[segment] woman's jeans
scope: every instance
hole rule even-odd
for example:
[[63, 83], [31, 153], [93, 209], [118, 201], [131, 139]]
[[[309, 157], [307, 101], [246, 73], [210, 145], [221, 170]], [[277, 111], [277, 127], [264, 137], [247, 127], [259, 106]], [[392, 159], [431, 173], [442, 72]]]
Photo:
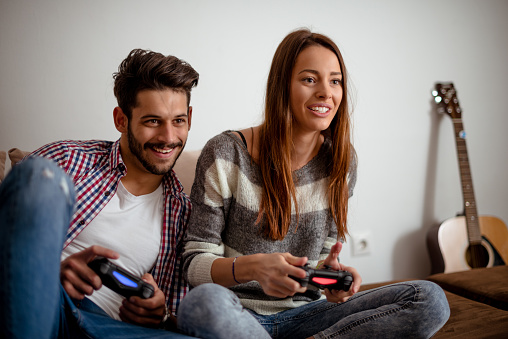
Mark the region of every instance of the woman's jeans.
[[448, 303], [443, 290], [434, 283], [427, 281], [412, 281], [399, 283], [357, 293], [346, 302], [337, 304], [322, 300], [272, 315], [261, 315], [245, 309], [241, 305], [236, 295], [228, 289], [215, 284], [203, 284], [190, 291], [180, 305], [178, 321], [179, 327], [188, 334], [203, 338], [306, 338], [313, 336], [317, 338], [428, 338], [435, 334], [447, 321], [450, 313]]
[[72, 301], [60, 284], [60, 256], [65, 237], [73, 212], [75, 200], [74, 186], [71, 180], [53, 161], [35, 156], [24, 161], [12, 169], [0, 186], [0, 338], [189, 338], [180, 334], [128, 324], [112, 319], [88, 299], [80, 301]]

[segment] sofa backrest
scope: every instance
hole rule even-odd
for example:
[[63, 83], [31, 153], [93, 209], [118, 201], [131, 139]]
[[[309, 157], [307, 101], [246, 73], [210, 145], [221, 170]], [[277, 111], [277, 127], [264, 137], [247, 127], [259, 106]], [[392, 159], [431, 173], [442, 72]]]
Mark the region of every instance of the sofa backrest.
[[[196, 164], [201, 151], [201, 150], [188, 151], [184, 150], [174, 166], [174, 170], [182, 184], [184, 188], [184, 192], [189, 195], [193, 184], [195, 173]], [[11, 168], [25, 156], [29, 154], [29, 151], [23, 151], [17, 148], [13, 148], [8, 151], [8, 155], [11, 162]], [[0, 151], [0, 184], [4, 177], [6, 157], [6, 151]]]
[[193, 151], [183, 151], [173, 168], [184, 188], [184, 192], [189, 196], [195, 176], [195, 172], [197, 161], [202, 150], [195, 150]]
[[0, 183], [1, 183], [4, 177], [5, 173], [5, 167], [6, 157], [7, 155], [5, 151], [0, 151]]

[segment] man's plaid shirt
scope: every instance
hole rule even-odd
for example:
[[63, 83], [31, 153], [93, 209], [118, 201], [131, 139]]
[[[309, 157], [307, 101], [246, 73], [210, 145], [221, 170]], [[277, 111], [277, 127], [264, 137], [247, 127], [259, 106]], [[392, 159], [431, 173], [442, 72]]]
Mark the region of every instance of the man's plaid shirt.
[[[33, 152], [30, 156], [37, 155], [52, 159], [71, 177], [75, 185], [76, 193], [76, 199], [75, 210], [68, 230], [64, 248], [96, 217], [116, 192], [120, 180], [126, 173], [126, 168], [121, 157], [118, 139], [115, 143], [111, 141], [91, 140], [89, 141], [62, 141], [48, 144]], [[181, 257], [183, 250], [183, 242], [191, 210], [190, 198], [183, 192], [183, 188], [174, 171], [170, 171], [163, 179], [164, 209], [161, 243], [156, 263], [151, 273], [160, 288], [166, 296], [166, 305], [171, 312], [175, 314], [181, 300], [188, 291], [188, 287], [184, 279], [183, 268]]]

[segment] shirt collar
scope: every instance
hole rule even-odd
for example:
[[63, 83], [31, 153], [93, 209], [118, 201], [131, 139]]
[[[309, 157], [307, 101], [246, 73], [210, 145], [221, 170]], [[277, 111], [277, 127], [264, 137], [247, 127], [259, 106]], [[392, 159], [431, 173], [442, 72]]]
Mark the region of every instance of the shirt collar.
[[110, 158], [111, 170], [115, 170], [114, 169], [118, 170], [121, 174], [125, 175], [126, 173], [126, 165], [125, 165], [121, 156], [120, 149], [120, 139], [118, 139], [118, 140], [114, 142], [112, 146], [112, 150], [110, 154]]

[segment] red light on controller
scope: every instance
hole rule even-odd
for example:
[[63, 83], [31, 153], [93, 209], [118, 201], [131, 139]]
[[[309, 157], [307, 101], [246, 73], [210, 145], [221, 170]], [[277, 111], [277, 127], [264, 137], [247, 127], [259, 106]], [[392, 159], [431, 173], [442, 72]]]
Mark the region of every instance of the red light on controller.
[[319, 277], [315, 277], [311, 279], [316, 283], [323, 285], [328, 285], [337, 283], [337, 281], [336, 279], [326, 278]]

